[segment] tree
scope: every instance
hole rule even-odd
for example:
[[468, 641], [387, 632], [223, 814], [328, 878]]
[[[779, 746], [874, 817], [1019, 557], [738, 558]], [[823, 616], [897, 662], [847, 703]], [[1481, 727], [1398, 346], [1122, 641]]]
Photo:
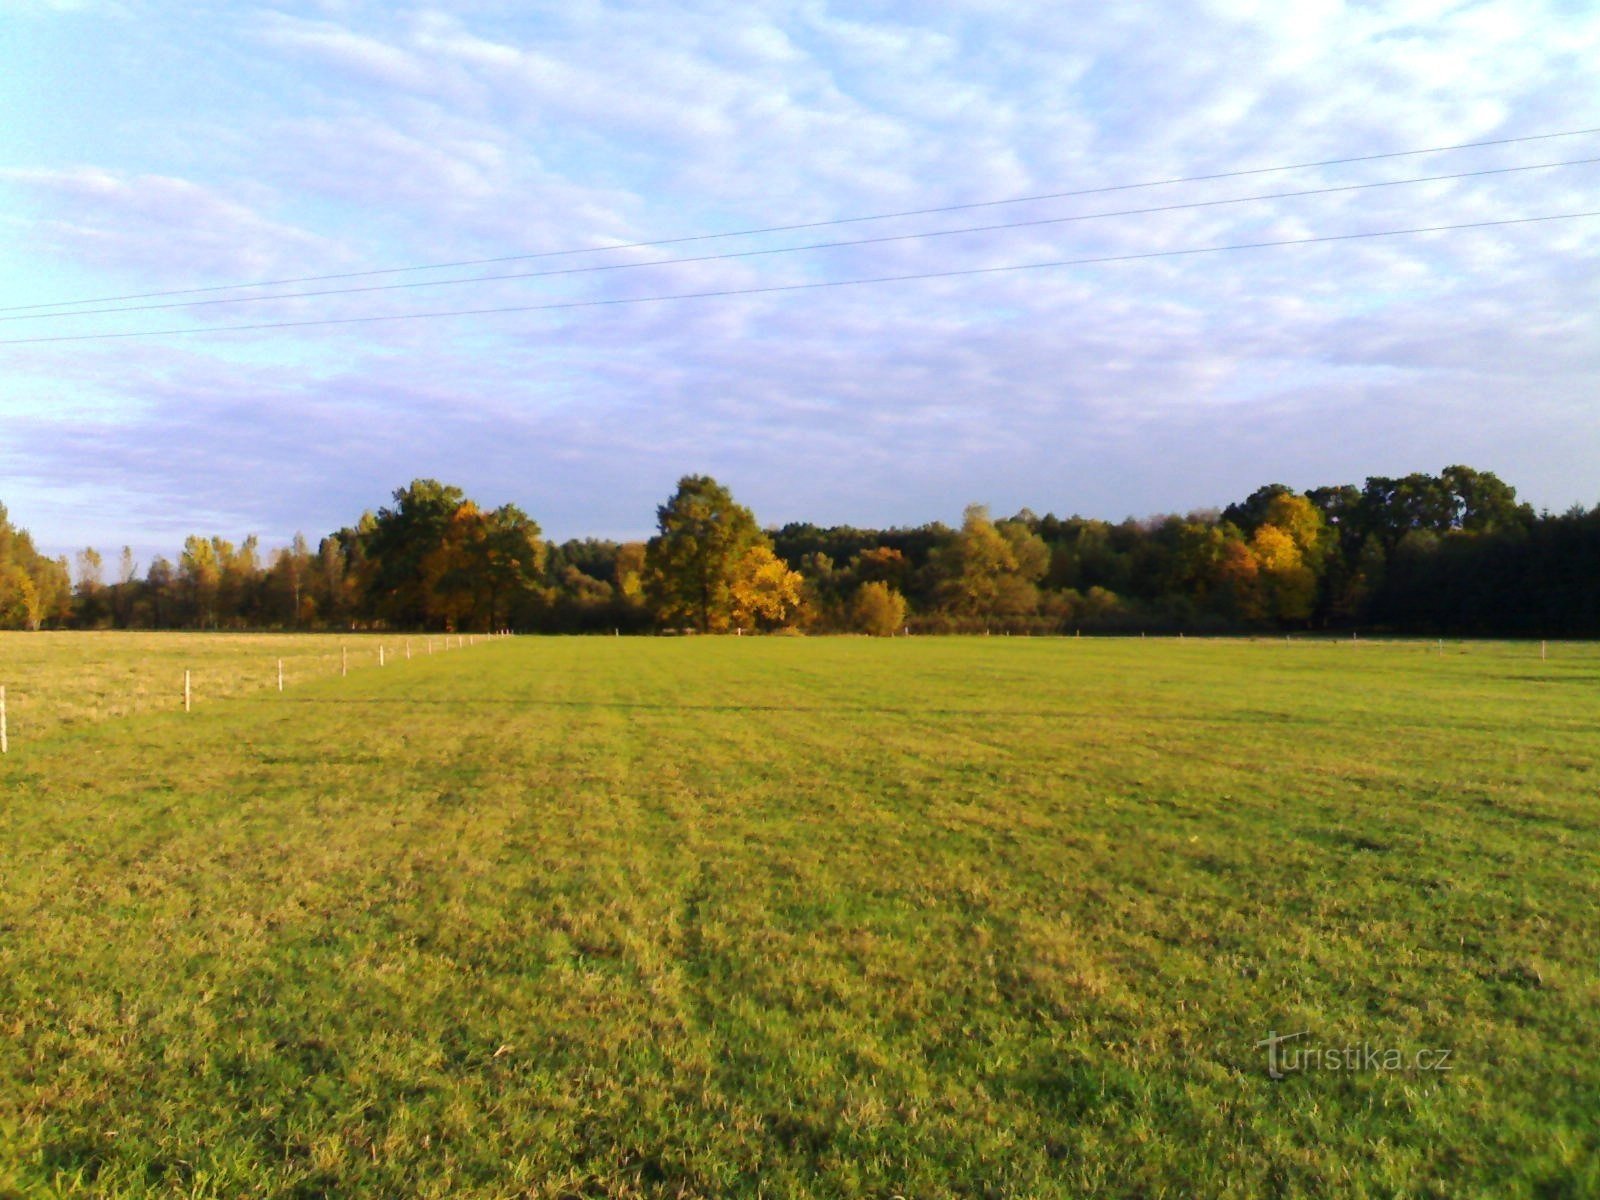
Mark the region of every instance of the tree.
[[420, 585], [419, 600], [422, 623], [452, 631], [464, 628], [470, 623], [478, 602], [477, 592], [481, 582], [475, 569], [483, 556], [484, 516], [473, 502], [464, 499], [446, 521], [437, 539], [418, 563]]
[[31, 576], [19, 564], [0, 562], [0, 629], [37, 629], [42, 619], [42, 611], [38, 590]]
[[1491, 472], [1483, 472], [1461, 465], [1445, 467], [1440, 477], [1443, 484], [1456, 499], [1456, 524], [1460, 529], [1477, 534], [1524, 527], [1530, 523], [1534, 515], [1530, 505], [1517, 503], [1515, 489], [1502, 481]]
[[908, 560], [900, 550], [884, 545], [861, 551], [854, 561], [855, 574], [863, 582], [882, 582], [897, 590], [903, 590], [910, 568]]
[[207, 539], [191, 534], [185, 541], [178, 565], [178, 576], [186, 610], [184, 620], [197, 628], [215, 628], [217, 621], [217, 603], [222, 577], [222, 558], [232, 556], [232, 545], [215, 538]]
[[646, 550], [644, 543], [628, 542], [618, 547], [613, 573], [613, 583], [618, 594], [629, 604], [643, 604], [645, 597]]
[[1269, 519], [1269, 510], [1272, 502], [1280, 496], [1293, 493], [1292, 489], [1282, 483], [1273, 483], [1257, 488], [1245, 501], [1229, 505], [1221, 515], [1222, 521], [1237, 526], [1246, 537], [1253, 535], [1257, 528]]
[[730, 615], [736, 628], [771, 629], [791, 624], [798, 615], [803, 603], [804, 579], [776, 557], [770, 545], [763, 540], [749, 548], [736, 565], [730, 585]]
[[257, 596], [261, 573], [259, 550], [259, 540], [256, 535], [250, 535], [236, 548], [218, 538], [212, 539], [221, 571], [217, 602], [220, 621], [235, 627], [243, 627], [254, 623], [258, 609]]
[[365, 593], [365, 583], [351, 570], [348, 547], [360, 545], [361, 539], [355, 530], [345, 530], [320, 540], [311, 582], [311, 604], [326, 623], [337, 627], [348, 623], [353, 612], [356, 596]]
[[77, 621], [80, 626], [92, 628], [98, 625], [105, 611], [105, 589], [102, 557], [94, 547], [87, 547], [76, 555], [77, 579], [74, 587]]
[[973, 504], [965, 510], [962, 528], [942, 551], [938, 562], [945, 576], [939, 590], [944, 606], [960, 616], [987, 618], [1024, 615], [1033, 611], [1037, 604], [1037, 581], [1044, 576], [1050, 564], [1050, 550], [1023, 522], [1008, 521], [995, 525], [984, 505]]
[[153, 628], [164, 628], [177, 623], [176, 576], [171, 562], [163, 556], [157, 556], [151, 563], [146, 575], [146, 591], [151, 607], [151, 623]]
[[859, 631], [873, 636], [888, 637], [897, 634], [904, 625], [907, 609], [905, 598], [885, 582], [869, 580], [857, 590], [852, 607], [852, 615], [855, 626]]
[[311, 582], [314, 567], [309, 545], [303, 534], [296, 533], [290, 547], [281, 548], [274, 553], [261, 587], [263, 611], [269, 621], [287, 627], [298, 627], [309, 623], [315, 614], [315, 605], [311, 597]]
[[113, 620], [116, 627], [126, 629], [132, 624], [137, 590], [138, 566], [130, 546], [123, 545], [119, 558], [117, 582], [112, 589]]
[[430, 479], [419, 479], [393, 493], [395, 507], [380, 509], [368, 530], [362, 531], [362, 548], [373, 567], [366, 584], [366, 600], [374, 615], [400, 626], [423, 627], [430, 624], [429, 567], [433, 567], [435, 582], [452, 521], [467, 499], [461, 489]]
[[753, 547], [767, 542], [750, 511], [734, 502], [729, 490], [708, 476], [684, 476], [673, 496], [658, 509], [658, 533], [646, 546], [647, 592], [658, 621], [666, 625], [688, 624], [703, 632], [726, 631], [732, 616], [733, 584], [741, 561]]
[[1249, 543], [1244, 541], [1237, 527], [1228, 524], [1223, 526], [1225, 537], [1220, 547], [1215, 573], [1215, 587], [1225, 615], [1244, 621], [1257, 621], [1266, 615], [1267, 605], [1262, 585], [1260, 560]]
[[546, 552], [539, 525], [516, 505], [507, 503], [485, 514], [481, 524], [482, 536], [476, 544], [477, 558], [473, 566], [480, 580], [487, 616], [487, 629], [496, 629], [506, 622], [509, 609], [515, 605], [517, 598], [535, 588], [544, 563]]
[[1267, 597], [1264, 615], [1286, 622], [1303, 622], [1311, 617], [1316, 597], [1316, 575], [1306, 563], [1301, 548], [1289, 533], [1269, 522], [1261, 525], [1251, 540], [1250, 547], [1259, 566], [1259, 577], [1265, 586]]
[[10, 522], [4, 505], [0, 503], [0, 628], [37, 630], [47, 623], [58, 623], [71, 616], [71, 578], [66, 559], [49, 559], [37, 551], [28, 532], [15, 528]]

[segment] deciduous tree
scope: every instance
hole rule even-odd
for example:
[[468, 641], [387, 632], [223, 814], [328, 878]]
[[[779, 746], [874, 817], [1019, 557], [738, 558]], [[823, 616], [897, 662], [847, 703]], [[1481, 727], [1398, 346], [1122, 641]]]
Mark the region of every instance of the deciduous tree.
[[738, 566], [748, 551], [765, 540], [751, 512], [734, 501], [729, 490], [708, 476], [684, 476], [673, 496], [657, 510], [659, 533], [646, 545], [647, 591], [658, 621], [666, 625], [688, 625], [703, 632], [727, 630], [733, 605], [732, 589]]
[[907, 609], [905, 598], [887, 583], [880, 581], [869, 581], [858, 588], [852, 606], [852, 616], [857, 630], [873, 636], [884, 637], [893, 636], [904, 627]]

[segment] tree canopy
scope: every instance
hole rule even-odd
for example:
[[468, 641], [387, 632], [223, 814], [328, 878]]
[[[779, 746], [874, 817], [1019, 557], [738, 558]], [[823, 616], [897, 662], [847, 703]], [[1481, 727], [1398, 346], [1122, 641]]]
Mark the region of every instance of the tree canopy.
[[969, 505], [958, 529], [934, 521], [914, 528], [874, 529], [793, 524], [769, 531], [714, 478], [689, 474], [657, 510], [657, 533], [647, 543], [585, 538], [547, 545], [535, 520], [514, 504], [484, 508], [458, 487], [423, 478], [393, 492], [391, 503], [312, 543], [298, 535], [289, 546], [263, 551], [257, 539], [194, 534], [173, 559], [157, 555], [142, 572], [127, 548], [114, 561], [91, 547], [77, 553], [75, 580], [65, 559], [45, 557], [0, 508], [0, 627], [491, 629], [566, 632], [833, 630], [871, 632], [1139, 630], [1372, 629], [1434, 633], [1600, 636], [1600, 509], [1537, 515], [1491, 472], [1453, 464], [1436, 475], [1381, 477], [1299, 491], [1277, 482], [1225, 508], [1118, 522], [1024, 511], [997, 520], [984, 505]]
[[[662, 624], [693, 627], [703, 633], [724, 631], [732, 626], [735, 615], [735, 591], [746, 556], [769, 544], [750, 510], [736, 503], [727, 489], [709, 476], [683, 476], [673, 496], [657, 509], [658, 533], [646, 544], [647, 594]], [[751, 599], [752, 582], [746, 581], [746, 601]]]

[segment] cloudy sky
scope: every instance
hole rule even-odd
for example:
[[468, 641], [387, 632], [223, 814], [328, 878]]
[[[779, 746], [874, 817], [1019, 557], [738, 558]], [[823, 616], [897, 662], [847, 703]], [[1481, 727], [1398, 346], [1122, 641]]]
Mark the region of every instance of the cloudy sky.
[[[48, 547], [172, 547], [186, 532], [259, 533], [269, 545], [343, 525], [415, 476], [437, 476], [489, 503], [519, 502], [554, 536], [644, 534], [680, 474], [714, 473], [766, 523], [955, 521], [968, 501], [1113, 518], [1223, 504], [1271, 480], [1304, 487], [1464, 463], [1495, 471], [1541, 508], [1600, 502], [1600, 216], [1204, 253], [1172, 252], [1600, 211], [1600, 165], [1600, 134], [1600, 109], [1600, 7], [1586, 0], [1110, 4], [1040, 0], [460, 3], [153, 3], [142, 0], [0, 0], [0, 461], [0, 501]], [[1527, 137], [1511, 144], [1278, 171], [1260, 169]]]

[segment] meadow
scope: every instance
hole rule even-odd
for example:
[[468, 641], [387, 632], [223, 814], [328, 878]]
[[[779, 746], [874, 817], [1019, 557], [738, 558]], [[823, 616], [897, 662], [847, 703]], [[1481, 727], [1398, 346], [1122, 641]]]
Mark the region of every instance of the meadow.
[[[0, 682], [15, 690], [13, 745], [0, 773], [0, 1196], [846, 1197], [1588, 1197], [1600, 1195], [1600, 647], [1526, 644], [983, 638], [497, 639], [408, 661], [360, 639], [184, 635], [0, 635]], [[204, 684], [189, 715], [174, 700], [189, 664]], [[272, 663], [301, 663], [279, 695]]]

